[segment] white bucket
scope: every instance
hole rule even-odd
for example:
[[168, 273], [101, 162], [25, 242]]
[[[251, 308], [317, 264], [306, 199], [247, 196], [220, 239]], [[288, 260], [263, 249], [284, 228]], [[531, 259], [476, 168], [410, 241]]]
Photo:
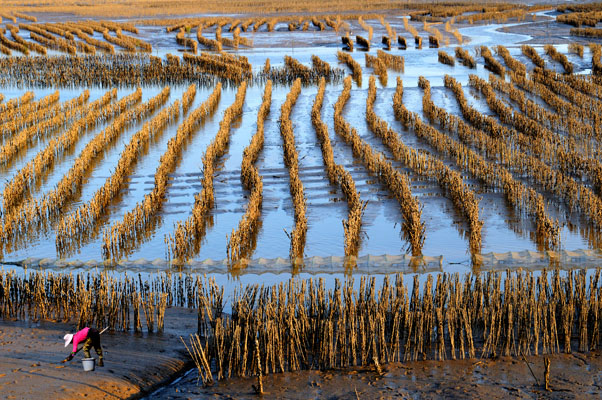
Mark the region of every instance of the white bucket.
[[95, 358], [83, 358], [82, 360], [82, 364], [84, 371], [94, 371], [95, 367]]

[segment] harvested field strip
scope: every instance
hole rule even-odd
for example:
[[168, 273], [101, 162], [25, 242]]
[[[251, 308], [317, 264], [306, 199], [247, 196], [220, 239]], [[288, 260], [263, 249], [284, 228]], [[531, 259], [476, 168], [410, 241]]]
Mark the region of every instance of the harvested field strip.
[[362, 214], [365, 204], [361, 200], [360, 195], [350, 174], [340, 165], [334, 163], [334, 152], [330, 141], [327, 125], [321, 120], [321, 111], [323, 104], [325, 89], [325, 80], [322, 78], [312, 109], [312, 123], [321, 146], [322, 157], [326, 168], [328, 178], [331, 184], [337, 183], [344, 194], [348, 205], [348, 219], [343, 221], [345, 237], [345, 256], [358, 255], [360, 240]]
[[[376, 175], [382, 184], [386, 186], [399, 203], [404, 218], [403, 231], [404, 238], [408, 241], [413, 255], [420, 256], [425, 237], [425, 227], [421, 215], [421, 205], [417, 198], [412, 196], [409, 181], [406, 175], [398, 171], [386, 159], [383, 154], [374, 152], [368, 143], [362, 140], [357, 133], [344, 118], [342, 114], [343, 109], [350, 96], [351, 86], [351, 78], [347, 77], [344, 82], [344, 88], [335, 105], [334, 125], [336, 133], [342, 137], [353, 149], [354, 155], [359, 158], [370, 172]], [[371, 103], [367, 103], [367, 113], [366, 118], [369, 123], [377, 124], [373, 114], [368, 114], [371, 109]], [[370, 80], [372, 87], [375, 83], [372, 76]], [[375, 96], [375, 86], [373, 92]]]
[[408, 119], [409, 125], [414, 125], [414, 131], [441, 153], [455, 160], [459, 167], [477, 177], [487, 184], [503, 190], [506, 199], [515, 208], [535, 218], [537, 229], [537, 243], [544, 248], [556, 248], [560, 242], [559, 224], [548, 215], [543, 197], [531, 188], [527, 188], [519, 180], [515, 180], [507, 169], [495, 162], [489, 162], [468, 148], [470, 145], [482, 151], [488, 151], [496, 147], [493, 140], [480, 131], [472, 128], [460, 118], [450, 114], [442, 108], [436, 106], [431, 99], [429, 82], [421, 76], [419, 84], [424, 89], [423, 102], [423, 110], [431, 122], [435, 122], [443, 129], [456, 134], [463, 144], [458, 143], [454, 140], [429, 127], [420, 126], [421, 129], [417, 130], [415, 121], [419, 120], [417, 115], [408, 115], [408, 112], [402, 109], [400, 104], [397, 105], [402, 121]]
[[283, 151], [284, 161], [289, 173], [289, 188], [293, 200], [294, 210], [294, 226], [290, 235], [291, 243], [289, 257], [295, 265], [298, 259], [303, 259], [307, 228], [306, 205], [306, 198], [304, 192], [303, 184], [299, 177], [298, 153], [295, 144], [295, 139], [292, 122], [289, 117], [301, 91], [301, 80], [297, 79], [293, 85], [281, 108], [280, 127], [280, 131], [283, 141]]
[[5, 212], [20, 204], [27, 193], [35, 186], [41, 184], [52, 170], [57, 162], [67, 153], [71, 151], [74, 145], [81, 137], [82, 133], [92, 128], [102, 121], [109, 120], [115, 116], [117, 112], [121, 112], [127, 104], [139, 100], [139, 97], [133, 98], [127, 98], [114, 105], [109, 104], [117, 95], [117, 90], [111, 90], [98, 100], [90, 104], [82, 113], [82, 117], [76, 121], [59, 137], [51, 139], [44, 149], [40, 150], [33, 159], [17, 172], [13, 178], [4, 186], [3, 195]]
[[[55, 219], [63, 207], [78, 194], [85, 177], [93, 167], [95, 161], [102, 157], [107, 147], [117, 139], [126, 128], [147, 117], [164, 104], [168, 97], [168, 90], [164, 89], [161, 93], [147, 102], [132, 109], [126, 110], [117, 117], [110, 126], [95, 136], [86, 146], [75, 161], [73, 166], [63, 177], [55, 189], [45, 194], [41, 200], [34, 200], [23, 205], [24, 211], [12, 218], [9, 225], [11, 229], [7, 229], [5, 224], [4, 234], [16, 233], [31, 225]], [[142, 94], [140, 88], [134, 96], [140, 98]]]
[[[127, 180], [132, 169], [139, 160], [145, 156], [148, 151], [148, 143], [163, 134], [167, 125], [179, 116], [181, 102], [177, 99], [172, 105], [164, 109], [143, 125], [143, 127], [131, 137], [130, 141], [125, 147], [114, 171], [101, 188], [95, 192], [92, 199], [78, 207], [74, 212], [62, 218], [56, 229], [56, 245], [62, 255], [71, 254], [89, 240], [93, 233], [97, 231], [97, 225], [101, 216], [105, 214], [110, 203], [127, 184]], [[196, 93], [196, 88], [193, 84], [183, 95], [182, 102]]]
[[38, 101], [26, 104], [10, 112], [3, 113], [0, 119], [0, 134], [3, 140], [15, 134], [18, 130], [26, 128], [49, 117], [54, 115], [62, 109], [57, 103], [60, 97], [59, 90], [43, 98]]
[[13, 115], [9, 113], [31, 102], [34, 98], [34, 93], [30, 91], [27, 91], [20, 97], [12, 99], [0, 105], [0, 121], [5, 121]]
[[592, 159], [584, 158], [580, 152], [574, 150], [578, 145], [570, 138], [558, 135], [521, 114], [514, 112], [507, 106], [495, 98], [492, 87], [488, 83], [474, 75], [470, 75], [470, 85], [483, 93], [490, 107], [498, 116], [502, 122], [513, 126], [518, 131], [530, 137], [528, 138], [520, 138], [521, 148], [525, 151], [529, 149], [532, 153], [540, 155], [545, 154], [544, 160], [553, 167], [559, 168], [562, 173], [581, 173], [580, 178], [589, 177], [594, 187], [598, 189], [602, 187], [602, 165], [598, 159]]
[[[393, 131], [390, 127], [373, 112], [373, 103], [376, 97], [376, 88], [371, 85], [367, 102], [367, 109], [366, 118], [372, 132], [379, 137], [391, 152], [394, 158], [410, 168], [416, 173], [437, 181], [441, 188], [447, 191], [453, 204], [468, 221], [469, 235], [469, 246], [471, 253], [479, 253], [481, 246], [481, 233], [482, 223], [479, 219], [478, 200], [475, 194], [464, 182], [460, 174], [452, 170], [441, 161], [431, 156], [419, 152], [405, 145], [400, 138], [398, 133]], [[396, 92], [394, 98], [394, 109], [397, 116], [404, 107], [402, 98], [403, 94], [402, 81], [398, 78]], [[418, 131], [424, 128], [428, 129], [428, 125], [423, 124], [417, 116], [413, 123], [414, 130]], [[404, 117], [402, 121], [406, 125], [410, 120]]]
[[[155, 225], [157, 214], [161, 209], [165, 200], [170, 176], [176, 169], [185, 145], [203, 122], [215, 113], [221, 97], [222, 85], [218, 83], [208, 99], [190, 113], [184, 121], [178, 128], [175, 136], [170, 139], [167, 145], [167, 149], [161, 157], [154, 176], [154, 184], [152, 192], [145, 195], [143, 200], [137, 203], [133, 210], [127, 212], [121, 221], [117, 221], [103, 232], [103, 258], [114, 260], [126, 256], [141, 243], [149, 238]], [[189, 103], [192, 99], [188, 99], [184, 104]]]
[[[500, 139], [495, 139], [500, 141], [500, 149], [505, 156], [510, 155], [509, 164], [515, 168], [519, 165], [524, 174], [544, 189], [552, 192], [565, 201], [569, 209], [578, 209], [596, 227], [602, 226], [602, 201], [588, 188], [578, 183], [573, 179], [549, 167], [540, 158], [528, 155], [519, 151], [510, 151], [507, 145]], [[490, 117], [484, 117], [474, 109], [468, 106], [464, 97], [461, 85], [451, 77], [446, 74], [445, 81], [445, 86], [452, 89], [461, 107], [463, 116], [476, 128], [485, 130], [494, 138], [516, 136], [501, 126]]]
[[40, 139], [46, 137], [55, 133], [63, 127], [73, 118], [80, 114], [84, 108], [84, 104], [88, 99], [90, 93], [86, 91], [73, 102], [69, 103], [69, 106], [65, 108], [63, 113], [58, 114], [49, 119], [41, 121], [22, 130], [8, 140], [0, 149], [0, 164], [4, 166], [9, 165], [13, 162], [17, 155], [31, 146], [35, 139]]
[[246, 259], [250, 258], [256, 246], [257, 234], [263, 199], [263, 182], [255, 164], [264, 145], [264, 123], [270, 111], [272, 96], [272, 81], [268, 80], [266, 85], [261, 104], [257, 117], [257, 129], [251, 140], [250, 144], [245, 148], [243, 155], [243, 160], [241, 166], [241, 181], [246, 190], [250, 191], [249, 199], [245, 214], [239, 223], [237, 227], [228, 238], [227, 247], [227, 257], [230, 264], [234, 267], [240, 268], [245, 266]]
[[207, 220], [210, 211], [214, 206], [214, 200], [213, 181], [218, 159], [225, 154], [228, 148], [232, 122], [241, 116], [246, 93], [247, 84], [245, 80], [240, 86], [234, 102], [225, 112], [218, 131], [214, 139], [208, 147], [203, 158], [203, 168], [202, 191], [195, 196], [195, 201], [191, 216], [184, 222], [178, 222], [173, 235], [169, 235], [166, 239], [167, 249], [167, 258], [176, 263], [184, 263], [191, 257], [198, 252], [201, 240], [205, 233]]

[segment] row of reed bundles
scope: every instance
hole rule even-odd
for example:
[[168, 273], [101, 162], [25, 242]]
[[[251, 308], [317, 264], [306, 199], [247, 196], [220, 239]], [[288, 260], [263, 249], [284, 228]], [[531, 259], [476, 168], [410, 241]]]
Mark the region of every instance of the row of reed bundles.
[[299, 176], [299, 156], [295, 144], [293, 125], [291, 119], [291, 113], [301, 91], [301, 79], [296, 79], [281, 108], [280, 127], [280, 132], [283, 139], [283, 153], [284, 161], [289, 173], [289, 186], [294, 208], [294, 226], [290, 235], [291, 242], [289, 256], [293, 263], [296, 264], [304, 258], [304, 249], [306, 238], [307, 229], [306, 204], [306, 198], [304, 192], [304, 188]]
[[[423, 111], [431, 123], [435, 122], [443, 130], [449, 131], [452, 135], [457, 134], [460, 143], [434, 129], [426, 127], [416, 131], [418, 135], [441, 153], [455, 160], [457, 165], [465, 171], [478, 178], [488, 185], [502, 190], [508, 202], [520, 212], [534, 217], [536, 222], [536, 242], [543, 248], [554, 248], [560, 243], [560, 229], [557, 221], [553, 220], [546, 211], [544, 198], [534, 190], [525, 186], [522, 182], [514, 178], [507, 168], [495, 156], [491, 162], [486, 160], [494, 149], [502, 147], [504, 143], [498, 143], [480, 130], [472, 128], [461, 118], [449, 113], [443, 108], [436, 106], [431, 98], [430, 89], [430, 84], [425, 78], [419, 77], [419, 86], [424, 90], [423, 99]], [[397, 108], [404, 119], [408, 118], [408, 112], [402, 108], [402, 104], [398, 103]], [[479, 155], [469, 147], [485, 153], [487, 157]], [[416, 120], [415, 114], [412, 119]]]
[[270, 111], [272, 96], [272, 81], [268, 80], [266, 84], [260, 108], [257, 117], [257, 129], [251, 140], [250, 144], [243, 150], [243, 157], [241, 165], [241, 181], [245, 189], [251, 192], [246, 210], [237, 228], [232, 230], [232, 234], [228, 237], [227, 250], [227, 257], [230, 265], [238, 267], [246, 267], [245, 262], [252, 254], [256, 245], [257, 235], [259, 228], [263, 197], [263, 181], [255, 164], [264, 145], [264, 124]]
[[365, 207], [366, 203], [362, 203], [359, 193], [356, 188], [355, 183], [350, 173], [334, 161], [334, 153], [330, 139], [327, 126], [323, 121], [321, 117], [321, 110], [323, 106], [326, 82], [322, 77], [318, 91], [311, 112], [312, 120], [312, 124], [316, 132], [317, 138], [320, 143], [323, 160], [325, 165], [328, 178], [331, 184], [338, 184], [342, 191], [346, 199], [348, 206], [348, 219], [342, 221], [344, 230], [345, 240], [344, 252], [346, 256], [357, 255], [359, 250], [362, 218], [363, 211]]
[[[530, 155], [519, 150], [511, 151], [507, 144], [498, 139], [501, 153], [505, 157], [510, 156], [510, 165], [522, 172], [522, 176], [527, 176], [535, 183], [545, 189], [554, 193], [565, 201], [570, 209], [577, 209], [585, 215], [595, 227], [602, 226], [602, 202], [599, 197], [594, 194], [592, 190], [577, 182], [572, 178], [550, 167], [537, 156]], [[460, 84], [447, 74], [444, 79], [445, 86], [453, 90], [460, 105], [463, 116], [476, 128], [485, 130], [494, 138], [503, 138], [516, 137], [516, 135], [490, 117], [484, 116], [473, 108], [468, 106]]]
[[[421, 214], [422, 208], [418, 199], [411, 194], [410, 183], [407, 175], [394, 168], [382, 153], [375, 152], [368, 143], [364, 141], [343, 117], [343, 109], [350, 97], [351, 87], [351, 77], [347, 77], [344, 82], [344, 88], [335, 105], [334, 123], [335, 131], [341, 137], [352, 147], [354, 155], [359, 158], [367, 169], [378, 177], [379, 181], [388, 188], [390, 192], [397, 200], [400, 205], [404, 220], [402, 227], [403, 237], [408, 242], [412, 255], [420, 255], [423, 247], [425, 236], [425, 226]], [[372, 108], [375, 94], [374, 77], [370, 78], [372, 88], [369, 95], [366, 118], [371, 128], [380, 127], [380, 122], [376, 120]]]
[[33, 189], [37, 189], [45, 180], [58, 162], [73, 149], [74, 144], [81, 139], [83, 133], [100, 123], [113, 117], [117, 110], [121, 111], [117, 105], [109, 104], [118, 95], [115, 89], [104, 94], [101, 98], [85, 107], [81, 112], [80, 118], [74, 121], [72, 125], [58, 137], [52, 138], [45, 147], [41, 150], [5, 184], [3, 191], [3, 204], [5, 214], [10, 214], [12, 209], [20, 205], [28, 193]]
[[[31, 198], [11, 213], [4, 215], [3, 237], [10, 237], [22, 234], [32, 227], [46, 226], [49, 221], [54, 221], [64, 207], [78, 195], [85, 178], [93, 168], [98, 159], [104, 154], [108, 147], [115, 143], [126, 128], [146, 118], [164, 105], [169, 95], [169, 89], [165, 88], [162, 92], [145, 103], [132, 108], [132, 105], [140, 100], [142, 95], [141, 88], [118, 104], [122, 110], [115, 115], [113, 122], [89, 141], [76, 159], [70, 169], [61, 179], [54, 189], [46, 193], [39, 199]], [[62, 137], [63, 145], [77, 140], [78, 138], [68, 138]], [[75, 134], [70, 130], [69, 135]]]
[[379, 288], [374, 278], [362, 277], [358, 288], [352, 278], [335, 282], [334, 289], [326, 289], [324, 279], [292, 280], [270, 287], [254, 284], [236, 289], [231, 298], [231, 315], [225, 315], [224, 289], [211, 280], [188, 275], [162, 275], [143, 280], [141, 276], [116, 279], [104, 274], [76, 274], [37, 272], [20, 274], [10, 271], [0, 271], [0, 319], [58, 320], [76, 322], [78, 326], [109, 326], [111, 330], [141, 331], [143, 313], [150, 331], [164, 329], [164, 316], [168, 307], [181, 306], [198, 309], [197, 350], [208, 361], [198, 366], [205, 382], [237, 376], [256, 376], [261, 368], [266, 374], [314, 368], [325, 369], [427, 359], [439, 360], [566, 353], [596, 350], [602, 343], [602, 290], [599, 269], [589, 273], [583, 270], [543, 272], [537, 275], [523, 271], [464, 275], [443, 273], [435, 277], [415, 275], [411, 284], [407, 284], [402, 274], [384, 278]]
[[[479, 253], [481, 248], [481, 230], [483, 223], [479, 218], [479, 201], [474, 192], [464, 182], [461, 175], [447, 166], [444, 162], [432, 156], [415, 151], [404, 144], [398, 133], [393, 131], [387, 124], [372, 113], [374, 122], [368, 121], [373, 132], [380, 137], [390, 150], [395, 158], [411, 168], [418, 174], [437, 181], [441, 188], [445, 190], [458, 211], [466, 218], [469, 230], [469, 247], [472, 254]], [[411, 127], [418, 136], [423, 136], [425, 131], [435, 130], [428, 125], [423, 123], [415, 114], [409, 113], [403, 104], [403, 87], [402, 80], [398, 77], [396, 90], [393, 100], [393, 107], [396, 117], [401, 120], [402, 124], [407, 127]], [[376, 94], [375, 88], [370, 101], [374, 101]], [[367, 100], [367, 105], [371, 105]]]
[[467, 67], [472, 69], [476, 69], [477, 64], [473, 57], [469, 54], [469, 52], [464, 49], [460, 47], [456, 47], [455, 51], [455, 55], [462, 64]]
[[33, 101], [23, 105], [0, 113], [0, 135], [4, 141], [11, 137], [21, 130], [54, 116], [62, 110], [59, 104], [60, 94], [58, 90], [48, 95], [37, 101]]
[[384, 363], [434, 359], [434, 360], [487, 358], [591, 351], [599, 348], [602, 343], [600, 272], [571, 271], [565, 274], [544, 272], [539, 276], [523, 272], [494, 273], [460, 276], [456, 274], [441, 274], [434, 278], [429, 275], [422, 282], [416, 275], [411, 285], [406, 285], [401, 274], [392, 279], [386, 277], [379, 288], [373, 278], [361, 278], [358, 290], [352, 280], [336, 281], [334, 290], [325, 289], [324, 280], [291, 281], [269, 288], [253, 284], [237, 291], [233, 298], [231, 319], [214, 311], [221, 306], [221, 296], [212, 289], [204, 296], [216, 296], [216, 302], [204, 297], [200, 302], [205, 305], [201, 323], [202, 332], [190, 338], [197, 342], [195, 358], [199, 374], [205, 384], [237, 376], [253, 376], [316, 368], [322, 370], [355, 366], [377, 366]]
[[282, 68], [270, 67], [269, 57], [260, 75], [264, 79], [284, 84], [291, 85], [298, 79], [301, 79], [302, 85], [319, 84], [320, 79], [324, 78], [330, 82], [338, 82], [344, 77], [345, 71], [340, 68], [333, 68], [326, 62], [322, 60], [316, 55], [311, 55], [312, 67], [305, 66], [297, 60], [288, 56], [284, 57], [285, 64]]
[[185, 222], [178, 222], [173, 233], [166, 237], [167, 251], [167, 258], [178, 264], [182, 264], [199, 251], [201, 240], [205, 234], [209, 214], [215, 203], [214, 185], [213, 181], [219, 158], [223, 156], [228, 149], [232, 123], [242, 115], [247, 86], [246, 80], [239, 87], [234, 102], [227, 108], [221, 121], [216, 135], [207, 148], [203, 158], [203, 168], [202, 189], [200, 193], [195, 196], [195, 200], [192, 210], [192, 214]]
[[98, 223], [102, 216], [106, 215], [107, 208], [128, 183], [128, 179], [135, 165], [145, 156], [149, 149], [150, 140], [157, 140], [164, 132], [166, 127], [180, 115], [180, 105], [185, 102], [190, 106], [196, 94], [196, 87], [192, 84], [183, 94], [181, 101], [177, 100], [168, 107], [163, 109], [147, 122], [131, 137], [129, 142], [124, 148], [113, 172], [105, 181], [103, 185], [95, 192], [90, 200], [82, 204], [73, 212], [61, 218], [56, 229], [56, 247], [61, 250], [61, 255], [71, 254], [88, 241], [91, 236], [97, 232]]
[[[174, 173], [178, 165], [185, 147], [199, 127], [207, 118], [215, 113], [221, 97], [222, 85], [218, 83], [208, 98], [198, 107], [189, 114], [183, 122], [179, 125], [175, 136], [168, 141], [166, 152], [160, 158], [159, 164], [154, 175], [154, 186], [152, 191], [144, 196], [143, 200], [137, 203], [133, 209], [125, 213], [123, 219], [114, 223], [103, 232], [103, 255], [105, 259], [115, 260], [128, 255], [142, 243], [150, 237], [158, 222], [158, 214], [164, 204], [168, 187], [170, 175]], [[183, 100], [183, 110], [185, 114], [192, 103], [193, 93], [190, 91], [190, 96]]]
[[20, 153], [34, 145], [34, 141], [50, 136], [56, 133], [69, 121], [76, 116], [81, 114], [89, 97], [89, 91], [84, 91], [84, 93], [72, 101], [67, 103], [61, 113], [55, 113], [46, 119], [42, 118], [35, 123], [19, 131], [0, 147], [0, 165], [10, 165]]

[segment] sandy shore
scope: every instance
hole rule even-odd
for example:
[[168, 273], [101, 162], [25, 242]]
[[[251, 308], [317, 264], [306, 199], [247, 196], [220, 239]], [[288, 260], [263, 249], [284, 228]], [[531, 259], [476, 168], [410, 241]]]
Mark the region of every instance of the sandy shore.
[[[102, 335], [102, 345], [105, 352], [105, 366], [92, 372], [84, 372], [81, 364], [82, 352], [78, 353], [75, 359], [65, 364], [59, 363], [70, 353], [70, 348], [65, 348], [62, 336], [75, 328], [72, 324], [45, 322], [37, 323], [0, 321], [0, 397], [4, 399], [119, 399], [138, 396], [165, 384], [190, 366], [185, 348], [178, 337], [196, 331], [196, 315], [193, 310], [171, 309], [166, 314], [166, 331], [162, 334], [106, 333]], [[96, 357], [93, 349], [91, 355]]]
[[[599, 399], [602, 395], [602, 352], [559, 354], [550, 356], [550, 392], [544, 389], [544, 358], [535, 356], [526, 357], [540, 384], [538, 386], [525, 361], [509, 358], [502, 358], [495, 360], [484, 360], [428, 361], [383, 365], [383, 376], [379, 376], [373, 368], [354, 368], [322, 372], [318, 371], [306, 371], [273, 375], [263, 378], [264, 399], [407, 399], [411, 398], [430, 399], [450, 398], [461, 399], [505, 399], [510, 398], [533, 399]], [[176, 383], [154, 393], [152, 399], [185, 399], [210, 397], [224, 399], [257, 399], [252, 387], [257, 379], [233, 379], [205, 388], [196, 384], [197, 374], [192, 372]]]

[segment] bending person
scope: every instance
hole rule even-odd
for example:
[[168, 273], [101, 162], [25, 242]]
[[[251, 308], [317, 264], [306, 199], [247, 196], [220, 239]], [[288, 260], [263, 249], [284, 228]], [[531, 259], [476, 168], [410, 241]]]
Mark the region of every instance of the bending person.
[[103, 359], [103, 353], [100, 341], [100, 333], [94, 328], [86, 327], [74, 334], [66, 334], [64, 337], [66, 348], [72, 341], [73, 347], [71, 354], [67, 358], [62, 361], [63, 363], [72, 360], [77, 352], [79, 351], [77, 348], [79, 343], [84, 342], [83, 349], [85, 358], [90, 358], [90, 350], [93, 346], [99, 358], [98, 365], [100, 367], [104, 366]]

